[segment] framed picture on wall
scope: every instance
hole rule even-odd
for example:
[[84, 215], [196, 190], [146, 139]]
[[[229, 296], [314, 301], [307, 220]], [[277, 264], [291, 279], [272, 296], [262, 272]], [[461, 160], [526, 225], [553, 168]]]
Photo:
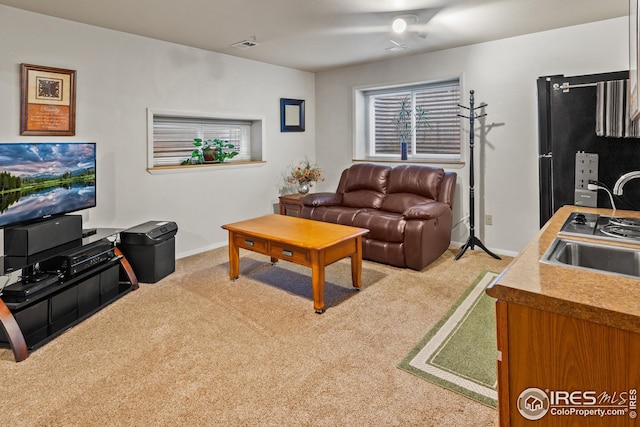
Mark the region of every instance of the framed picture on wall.
[[305, 131], [305, 101], [303, 100], [290, 99], [286, 98], [281, 98], [280, 101], [281, 123], [281, 132], [301, 132]]
[[639, 28], [638, 13], [640, 0], [630, 0], [629, 19], [629, 91], [628, 95], [629, 99], [629, 115], [632, 120], [640, 120], [640, 78], [638, 74], [640, 70], [638, 48], [640, 46], [639, 39]]
[[75, 135], [75, 71], [71, 70], [27, 64], [21, 64], [21, 116], [20, 131], [21, 135], [71, 136]]

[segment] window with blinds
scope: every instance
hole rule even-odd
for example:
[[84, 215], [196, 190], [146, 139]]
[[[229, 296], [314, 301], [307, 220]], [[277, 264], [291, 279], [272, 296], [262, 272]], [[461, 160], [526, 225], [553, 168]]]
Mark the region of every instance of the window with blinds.
[[251, 121], [234, 120], [154, 114], [152, 127], [153, 137], [152, 167], [179, 165], [185, 160], [189, 159], [194, 148], [194, 138], [200, 138], [204, 140], [217, 138], [235, 145], [230, 151], [237, 151], [239, 154], [225, 162], [244, 161], [251, 161]]
[[407, 104], [407, 108], [414, 112], [418, 106], [426, 113], [427, 122], [416, 127], [415, 115], [412, 114], [411, 129], [415, 129], [410, 140], [406, 141], [409, 145], [409, 156], [416, 159], [459, 161], [461, 157], [461, 125], [459, 115], [460, 90], [459, 79], [433, 83], [410, 87], [389, 88], [365, 91], [364, 95], [367, 112], [366, 116], [368, 157], [381, 157], [398, 156], [400, 152], [400, 139], [396, 123], [403, 99]]

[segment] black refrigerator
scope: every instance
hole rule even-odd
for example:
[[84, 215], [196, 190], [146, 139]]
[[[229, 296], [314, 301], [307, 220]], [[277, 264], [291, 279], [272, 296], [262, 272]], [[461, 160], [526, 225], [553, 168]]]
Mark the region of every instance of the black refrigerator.
[[[640, 170], [640, 138], [615, 138], [596, 135], [597, 82], [628, 79], [628, 71], [568, 77], [561, 75], [539, 77], [537, 81], [539, 134], [539, 148], [538, 152], [540, 196], [540, 227], [562, 206], [578, 204], [576, 200], [576, 155], [581, 152], [597, 156], [597, 180], [611, 190], [619, 177], [627, 172]], [[640, 205], [640, 178], [628, 182], [624, 187], [622, 197], [613, 197], [617, 209], [637, 210]], [[604, 190], [595, 191], [594, 197], [598, 207], [611, 208], [610, 197]]]

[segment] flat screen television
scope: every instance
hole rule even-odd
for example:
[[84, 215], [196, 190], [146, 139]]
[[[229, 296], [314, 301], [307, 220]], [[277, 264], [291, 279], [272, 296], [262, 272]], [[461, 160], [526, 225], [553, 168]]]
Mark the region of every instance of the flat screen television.
[[52, 143], [0, 143], [0, 229], [36, 221], [97, 206], [96, 205], [96, 143]]

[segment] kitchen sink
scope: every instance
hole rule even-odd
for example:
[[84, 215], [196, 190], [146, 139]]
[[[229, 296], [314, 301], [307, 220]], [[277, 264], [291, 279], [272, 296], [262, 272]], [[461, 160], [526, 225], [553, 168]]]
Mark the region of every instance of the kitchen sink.
[[578, 241], [561, 238], [556, 238], [543, 256], [541, 262], [557, 265], [562, 265], [617, 275], [636, 278], [640, 278], [640, 248], [630, 248]]

